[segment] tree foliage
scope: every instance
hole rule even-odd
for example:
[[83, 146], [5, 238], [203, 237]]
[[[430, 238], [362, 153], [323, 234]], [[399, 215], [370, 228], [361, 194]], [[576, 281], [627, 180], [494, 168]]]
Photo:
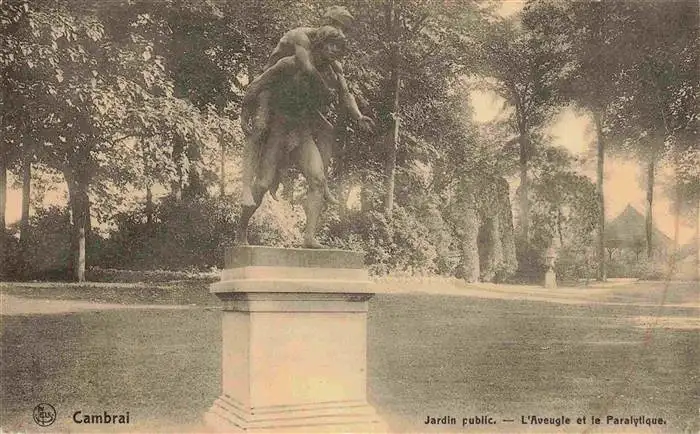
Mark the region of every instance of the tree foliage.
[[[343, 68], [362, 111], [379, 121], [374, 133], [361, 132], [343, 111], [336, 115], [336, 153], [328, 176], [343, 204], [326, 212], [321, 237], [333, 246], [365, 250], [372, 271], [458, 274], [468, 280], [505, 280], [515, 268], [511, 182], [516, 174], [520, 177], [518, 222], [525, 233], [522, 258], [534, 258], [530, 269], [541, 272], [542, 254], [554, 238], [574, 263], [588, 262], [588, 253], [570, 250], [591, 243], [593, 227], [602, 233], [602, 164], [606, 150], [644, 158], [651, 154], [675, 166], [675, 194], [689, 205], [699, 196], [696, 99], [697, 37], [689, 3], [531, 1], [515, 21], [498, 18], [481, 1], [343, 0], [356, 19], [348, 33], [349, 45]], [[42, 1], [6, 0], [0, 9], [1, 126], [0, 183], [4, 194], [6, 169], [18, 174], [31, 163], [37, 180], [43, 171], [61, 174], [68, 191], [68, 210], [39, 211], [30, 228], [45, 233], [51, 220], [71, 234], [69, 239], [46, 237], [65, 247], [64, 266], [70, 266], [76, 279], [83, 278], [85, 264], [131, 267], [156, 266], [159, 259], [171, 268], [221, 266], [219, 251], [229, 243], [238, 208], [235, 197], [224, 195], [223, 167], [239, 165], [241, 136], [238, 119], [242, 94], [284, 32], [294, 27], [320, 25], [323, 11], [335, 1], [116, 0]], [[601, 174], [596, 186], [574, 170], [575, 160], [553, 147], [544, 133], [558, 109], [571, 101], [589, 110], [597, 125]], [[294, 245], [303, 212], [293, 201], [266, 203], [250, 237], [265, 244]], [[474, 83], [486, 84], [504, 98], [513, 115], [502, 124], [476, 128], [467, 101]], [[112, 223], [107, 239], [92, 229]], [[210, 192], [220, 180], [220, 198], [212, 199]], [[147, 204], [132, 198], [135, 192], [145, 192]], [[14, 249], [11, 237], [3, 237], [3, 245]], [[165, 198], [153, 199], [156, 190], [165, 190]], [[682, 30], [666, 32], [670, 21]]]

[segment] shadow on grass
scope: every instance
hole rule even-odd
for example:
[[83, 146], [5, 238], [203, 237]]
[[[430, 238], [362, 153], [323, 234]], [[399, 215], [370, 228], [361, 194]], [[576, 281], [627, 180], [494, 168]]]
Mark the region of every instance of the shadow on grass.
[[0, 290], [4, 293], [15, 296], [33, 299], [73, 300], [80, 300], [104, 303], [131, 304], [189, 305], [208, 306], [218, 306], [219, 302], [215, 295], [209, 293], [209, 282], [201, 280], [186, 280], [180, 281], [153, 283], [104, 283], [88, 282], [83, 284], [47, 282], [15, 283], [0, 283]]
[[194, 309], [185, 311], [143, 311], [123, 310], [101, 311], [64, 315], [23, 316], [3, 317], [2, 334], [2, 412], [3, 428], [14, 431], [32, 428], [31, 411], [40, 402], [52, 403], [58, 411], [58, 421], [52, 430], [63, 431], [81, 428], [72, 422], [72, 414], [78, 410], [100, 414], [104, 411], [119, 413], [130, 411], [131, 429], [151, 430], [157, 427], [170, 432], [174, 426], [197, 424], [205, 411], [219, 392], [220, 364], [220, 325], [218, 312]]
[[[605, 415], [662, 417], [670, 421], [661, 431], [680, 432], [697, 411], [698, 357], [698, 333], [693, 331], [659, 329], [650, 333], [634, 326], [630, 318], [656, 313], [652, 308], [621, 306], [583, 306], [428, 295], [379, 295], [370, 302], [368, 372], [370, 399], [396, 431], [439, 430], [422, 424], [426, 417], [449, 415], [459, 418], [487, 414], [500, 419], [519, 419], [520, 415], [556, 416]], [[31, 409], [40, 402], [52, 403], [58, 410], [58, 420], [50, 431], [88, 430], [71, 422], [72, 412], [130, 412], [132, 423], [124, 431], [199, 431], [202, 416], [220, 392], [220, 312], [195, 308], [184, 310], [117, 310], [60, 315], [2, 316], [2, 381], [1, 404], [2, 428], [6, 431], [37, 430], [31, 419]], [[524, 427], [499, 424], [501, 432], [516, 431]], [[573, 427], [568, 431], [581, 432], [585, 427]]]
[[603, 297], [602, 301], [611, 302], [666, 304], [697, 303], [700, 299], [700, 282], [694, 281], [672, 281], [668, 282], [660, 281], [642, 281], [620, 288], [615, 288]]

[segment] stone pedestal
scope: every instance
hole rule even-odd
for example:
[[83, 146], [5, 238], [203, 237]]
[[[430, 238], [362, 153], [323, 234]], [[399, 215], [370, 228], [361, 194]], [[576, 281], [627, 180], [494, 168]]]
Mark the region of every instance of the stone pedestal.
[[368, 302], [372, 295], [361, 255], [354, 252], [334, 250], [286, 249], [246, 246], [234, 248], [227, 252], [226, 265], [221, 281], [212, 285], [211, 289], [224, 303], [222, 323], [222, 393], [205, 416], [208, 425], [220, 431], [281, 432], [382, 432], [386, 429], [366, 397], [366, 326]]
[[554, 246], [554, 240], [552, 244], [546, 251], [545, 255], [547, 270], [545, 274], [545, 285], [544, 285], [546, 289], [556, 289], [557, 286], [556, 279], [555, 265], [557, 256], [557, 250]]
[[549, 269], [545, 274], [545, 288], [550, 289], [555, 289], [557, 288], [556, 275], [555, 271], [553, 269]]

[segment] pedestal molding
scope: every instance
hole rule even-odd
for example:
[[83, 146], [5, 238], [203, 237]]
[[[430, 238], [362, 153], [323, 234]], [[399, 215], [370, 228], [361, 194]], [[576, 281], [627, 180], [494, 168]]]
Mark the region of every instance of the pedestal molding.
[[222, 310], [227, 311], [254, 312], [271, 312], [291, 314], [295, 313], [332, 312], [350, 312], [363, 313], [368, 311], [367, 304], [363, 298], [358, 297], [341, 302], [341, 300], [310, 300], [306, 299], [294, 300], [224, 300]]
[[222, 281], [237, 280], [251, 280], [260, 279], [264, 280], [277, 279], [326, 280], [368, 281], [368, 275], [367, 270], [354, 268], [303, 267], [281, 266], [247, 266], [227, 269], [222, 271]]
[[261, 292], [284, 293], [361, 293], [374, 294], [370, 289], [371, 283], [369, 280], [346, 280], [324, 279], [301, 279], [279, 278], [259, 278], [255, 279], [235, 279], [213, 283], [210, 287], [210, 292], [216, 294], [222, 293], [241, 292], [252, 293]]

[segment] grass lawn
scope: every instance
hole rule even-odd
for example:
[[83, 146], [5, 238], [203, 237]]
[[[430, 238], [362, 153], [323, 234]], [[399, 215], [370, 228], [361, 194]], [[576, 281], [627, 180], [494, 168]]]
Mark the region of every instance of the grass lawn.
[[[488, 414], [504, 419], [519, 419], [521, 415], [571, 416], [641, 415], [666, 418], [670, 423], [662, 431], [681, 432], [698, 411], [698, 382], [700, 378], [700, 350], [697, 330], [646, 329], [633, 326], [635, 317], [659, 314], [659, 309], [642, 307], [565, 305], [514, 300], [469, 299], [435, 296], [379, 297], [375, 303], [370, 327], [369, 380], [371, 394], [398, 430], [428, 431], [422, 423], [427, 415], [453, 415], [459, 420], [464, 416]], [[698, 311], [661, 309], [661, 315], [695, 315]], [[498, 426], [506, 432], [524, 429], [522, 425]], [[570, 432], [583, 432], [585, 427], [572, 426]]]
[[[461, 418], [487, 414], [499, 419], [516, 419], [517, 424], [502, 423], [489, 429], [504, 432], [523, 431], [529, 428], [519, 424], [521, 415], [554, 416], [598, 416], [604, 419], [606, 415], [662, 417], [669, 422], [658, 430], [665, 432], [681, 432], [697, 421], [699, 400], [700, 352], [698, 330], [678, 328], [657, 328], [650, 330], [638, 326], [637, 318], [650, 316], [681, 317], [697, 316], [697, 309], [612, 305], [572, 305], [516, 300], [502, 300], [436, 295], [377, 295], [370, 304], [368, 363], [369, 398], [395, 431], [444, 431], [448, 428], [423, 425], [426, 416], [453, 416], [460, 421], [455, 431], [475, 431], [461, 426]], [[83, 428], [70, 422], [73, 412], [130, 412], [132, 424], [123, 431], [165, 432], [201, 430], [201, 417], [219, 393], [220, 369], [220, 312], [199, 306], [181, 310], [146, 310], [124, 309], [53, 315], [2, 316], [0, 351], [2, 383], [0, 409], [2, 431], [77, 431]], [[30, 412], [40, 402], [52, 403], [58, 411], [58, 422], [48, 429], [34, 425]], [[565, 431], [582, 432], [592, 427], [572, 425]], [[627, 427], [627, 432], [643, 432]]]

